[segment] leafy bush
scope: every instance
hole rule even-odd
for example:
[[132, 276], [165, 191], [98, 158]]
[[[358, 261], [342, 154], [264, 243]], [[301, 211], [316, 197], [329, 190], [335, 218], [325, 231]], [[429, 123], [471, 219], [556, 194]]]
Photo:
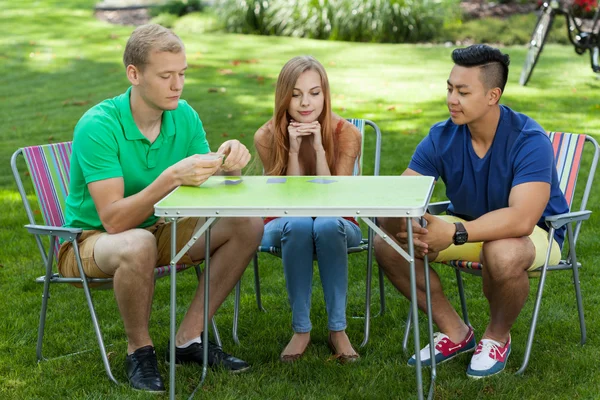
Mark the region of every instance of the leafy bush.
[[162, 13], [152, 18], [150, 22], [158, 24], [170, 29], [172, 29], [174, 26], [178, 18], [178, 16], [170, 13]]
[[177, 16], [182, 16], [192, 12], [202, 11], [204, 7], [200, 0], [169, 0], [167, 3], [151, 8], [151, 15], [155, 17], [164, 14], [171, 14]]
[[[528, 14], [517, 14], [505, 19], [490, 17], [472, 20], [445, 28], [434, 40], [437, 42], [470, 43], [489, 43], [494, 44], [501, 43], [505, 45], [527, 45], [530, 41], [533, 30], [537, 21], [537, 13], [530, 13]], [[564, 18], [555, 18], [546, 43], [570, 44], [567, 34], [566, 25]]]
[[460, 17], [457, 13], [459, 0], [218, 0], [217, 5], [217, 13], [228, 31], [239, 33], [304, 37], [326, 39], [368, 42], [390, 42], [395, 43], [424, 41], [432, 39], [448, 21]]

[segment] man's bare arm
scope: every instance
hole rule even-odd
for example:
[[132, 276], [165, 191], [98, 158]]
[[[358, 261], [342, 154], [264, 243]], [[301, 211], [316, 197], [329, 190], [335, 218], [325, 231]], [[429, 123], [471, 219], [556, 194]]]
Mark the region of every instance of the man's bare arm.
[[101, 221], [104, 228], [107, 232], [112, 234], [135, 228], [152, 215], [156, 203], [179, 185], [199, 185], [215, 173], [221, 164], [221, 159], [213, 160], [204, 160], [197, 156], [190, 156], [167, 169], [153, 182], [147, 187], [134, 195], [124, 197], [124, 183], [123, 178], [112, 178], [89, 183], [88, 188], [93, 199]]
[[475, 220], [463, 223], [468, 233], [468, 238], [469, 242], [475, 242], [486, 241], [517, 237], [528, 236], [533, 232], [534, 228], [541, 217], [550, 197], [550, 184], [543, 182], [529, 182], [512, 187], [509, 197], [509, 203], [508, 207], [496, 210], [483, 215]]

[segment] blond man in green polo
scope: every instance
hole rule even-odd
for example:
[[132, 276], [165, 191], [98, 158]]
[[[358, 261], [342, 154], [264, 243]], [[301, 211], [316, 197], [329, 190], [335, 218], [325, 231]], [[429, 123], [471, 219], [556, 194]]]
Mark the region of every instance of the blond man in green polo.
[[[184, 45], [174, 33], [160, 25], [139, 26], [128, 39], [123, 58], [131, 86], [125, 93], [96, 105], [86, 112], [75, 127], [72, 154], [70, 191], [66, 204], [66, 226], [85, 229], [78, 243], [85, 273], [91, 277], [113, 277], [115, 295], [128, 340], [126, 366], [129, 382], [133, 388], [161, 393], [165, 388], [157, 367], [156, 353], [148, 330], [148, 325], [154, 288], [154, 268], [170, 262], [170, 224], [153, 216], [153, 205], [179, 185], [199, 185], [218, 172], [237, 176], [250, 160], [250, 152], [237, 140], [225, 141], [216, 152], [224, 157], [209, 159], [200, 155], [211, 152], [198, 114], [181, 98], [187, 66]], [[222, 219], [212, 230], [210, 301], [210, 318], [236, 284], [259, 244], [262, 236], [263, 224], [259, 218]], [[176, 363], [202, 363], [203, 346], [209, 346], [209, 365], [220, 366], [233, 372], [240, 372], [250, 368], [247, 363], [226, 353], [212, 343], [202, 343], [200, 337], [203, 330], [203, 285], [200, 284], [176, 335]], [[63, 276], [79, 276], [72, 243], [63, 243], [58, 258], [58, 268]], [[204, 219], [184, 218], [178, 222], [177, 245], [180, 250]], [[184, 264], [196, 263], [206, 258], [203, 240], [199, 239], [182, 260]]]

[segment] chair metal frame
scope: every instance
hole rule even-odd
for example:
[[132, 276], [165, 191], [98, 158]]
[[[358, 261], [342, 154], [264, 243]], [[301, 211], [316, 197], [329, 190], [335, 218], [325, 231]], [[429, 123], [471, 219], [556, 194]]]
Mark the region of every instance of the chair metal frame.
[[[374, 234], [371, 228], [369, 228], [367, 238], [363, 238], [358, 246], [347, 249], [349, 254], [367, 251], [366, 285], [365, 304], [365, 313], [364, 317], [355, 317], [365, 319], [364, 332], [364, 337], [360, 347], [364, 347], [367, 343], [369, 339], [370, 329], [371, 307], [370, 301], [371, 297], [373, 253], [373, 240]], [[363, 119], [348, 119], [348, 121], [358, 128], [361, 133], [362, 138], [360, 158], [355, 163], [353, 174], [358, 176], [361, 172], [365, 134], [365, 126], [371, 127], [376, 137], [374, 167], [374, 176], [378, 176], [380, 171], [381, 145], [381, 131], [375, 123], [369, 120]], [[257, 306], [260, 311], [267, 312], [262, 304], [259, 274], [258, 252], [263, 252], [279, 256], [281, 255], [280, 248], [275, 248], [265, 249], [260, 246], [253, 259], [255, 291]], [[236, 285], [235, 294], [233, 327], [232, 331], [233, 339], [236, 344], [240, 344], [238, 336], [238, 330], [239, 312], [241, 292], [241, 278]], [[379, 268], [380, 311], [376, 316], [385, 314], [385, 309], [384, 276], [383, 270]]]
[[[45, 274], [36, 279], [36, 283], [43, 284], [43, 290], [37, 341], [36, 352], [38, 362], [47, 359], [43, 356], [42, 349], [48, 303], [50, 296], [50, 284], [77, 284], [82, 286], [106, 373], [110, 381], [118, 384], [111, 370], [102, 334], [91, 296], [91, 288], [104, 289], [112, 289], [112, 278], [92, 278], [85, 275], [82, 264], [77, 241], [83, 230], [63, 227], [64, 221], [64, 204], [58, 196], [53, 197], [54, 204], [45, 204], [42, 198], [50, 193], [40, 193], [36, 179], [40, 183], [50, 183], [56, 189], [51, 179], [48, 179], [51, 173], [57, 171], [42, 167], [39, 176], [32, 166], [27, 151], [48, 150], [54, 155], [61, 154], [52, 160], [55, 168], [62, 167], [61, 174], [66, 184], [61, 191], [62, 200], [66, 199], [68, 190], [71, 149], [71, 141], [61, 143], [33, 146], [16, 149], [11, 158], [11, 168], [29, 223], [24, 226], [29, 233], [33, 234], [44, 265]], [[63, 277], [58, 273], [53, 271], [54, 258], [58, 255], [59, 247], [56, 242], [60, 239], [73, 243], [80, 277], [72, 278]], [[36, 220], [23, 183], [18, 166], [18, 160], [20, 156], [24, 158], [32, 180], [38, 203], [42, 212], [44, 224], [39, 224]], [[155, 279], [170, 275], [170, 266], [155, 267]], [[212, 327], [216, 342], [221, 346], [221, 340], [213, 318]], [[177, 273], [191, 267], [186, 265], [176, 265]], [[49, 241], [47, 251], [43, 243], [42, 237], [48, 237]], [[201, 275], [200, 267], [196, 264], [195, 269], [198, 279]], [[53, 212], [46, 209], [47, 205], [56, 207]], [[81, 352], [75, 352], [67, 355], [75, 355]], [[43, 160], [48, 161], [45, 155]], [[60, 156], [64, 157], [61, 161]]]
[[[569, 193], [566, 195], [569, 206], [569, 212], [563, 214], [545, 217], [545, 222], [549, 229], [548, 236], [550, 245], [553, 238], [555, 230], [561, 228], [566, 225], [566, 233], [564, 244], [568, 243], [568, 255], [565, 260], [561, 260], [557, 265], [549, 265], [551, 246], [549, 245], [544, 265], [528, 272], [530, 277], [539, 277], [538, 289], [536, 297], [522, 365], [517, 371], [516, 375], [522, 375], [528, 365], [532, 348], [543, 292], [548, 271], [558, 271], [571, 270], [573, 274], [573, 281], [579, 320], [581, 336], [580, 345], [585, 344], [587, 337], [579, 276], [579, 269], [583, 265], [577, 260], [576, 247], [577, 239], [580, 232], [582, 222], [590, 218], [592, 211], [586, 209], [600, 155], [600, 148], [596, 140], [588, 135], [581, 135], [558, 132], [547, 132], [552, 139], [558, 138], [555, 134], [585, 137], [582, 146], [581, 155], [586, 144], [594, 150], [584, 191], [582, 195], [579, 211], [570, 211], [573, 204], [573, 200], [580, 167], [581, 159], [577, 163], [573, 162], [572, 167], [577, 169], [572, 179], [575, 179]], [[455, 269], [457, 284], [463, 317], [466, 324], [470, 324], [468, 314], [461, 272], [481, 276], [481, 263], [470, 263], [475, 268], [465, 267], [465, 262], [457, 260], [444, 263]], [[449, 200], [430, 204], [429, 211], [432, 215], [438, 215], [444, 213], [449, 205]], [[412, 314], [409, 310], [403, 341], [403, 349], [407, 350]], [[553, 145], [557, 148], [560, 144], [553, 141]], [[564, 178], [570, 181], [569, 177]]]

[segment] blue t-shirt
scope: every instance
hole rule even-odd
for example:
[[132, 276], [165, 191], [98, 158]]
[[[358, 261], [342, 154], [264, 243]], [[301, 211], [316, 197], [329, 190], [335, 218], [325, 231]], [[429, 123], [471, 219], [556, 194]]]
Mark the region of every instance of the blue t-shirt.
[[[517, 185], [529, 182], [548, 182], [551, 186], [550, 199], [537, 225], [548, 231], [543, 219], [547, 216], [568, 212], [568, 206], [559, 184], [551, 141], [541, 126], [532, 119], [501, 105], [499, 123], [491, 146], [483, 158], [479, 158], [473, 149], [470, 132], [467, 125], [456, 125], [449, 119], [433, 126], [428, 134], [418, 146], [408, 167], [420, 174], [442, 179], [446, 185], [446, 194], [451, 203], [447, 212], [468, 220], [473, 220], [489, 212], [507, 207], [511, 188]], [[555, 239], [561, 247], [564, 239], [564, 228], [555, 231]]]

